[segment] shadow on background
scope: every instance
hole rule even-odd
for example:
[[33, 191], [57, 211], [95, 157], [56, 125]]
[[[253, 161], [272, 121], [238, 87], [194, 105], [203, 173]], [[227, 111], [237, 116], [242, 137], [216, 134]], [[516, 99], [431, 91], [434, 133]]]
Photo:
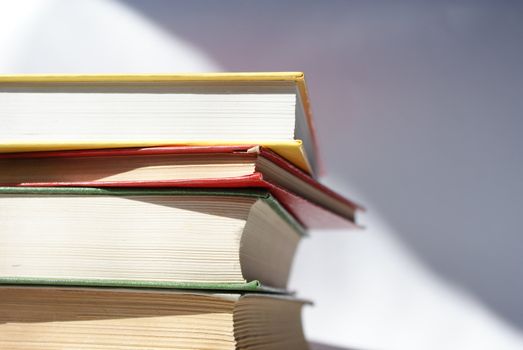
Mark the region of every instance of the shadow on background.
[[187, 2], [123, 0], [169, 32], [180, 36], [204, 50], [226, 69], [234, 71], [281, 70], [302, 70], [307, 72], [322, 155], [330, 178], [350, 184], [364, 194], [399, 234], [408, 247], [430, 268], [449, 281], [477, 297], [493, 310], [518, 327], [523, 329], [523, 278], [519, 278], [523, 261], [520, 217], [523, 209], [523, 162], [521, 156], [523, 145], [523, 98], [523, 72], [520, 68], [523, 61], [523, 3], [487, 1], [394, 2], [331, 1], [327, 7], [321, 2], [290, 2], [270, 1], [245, 3], [241, 1], [214, 2], [198, 1]]

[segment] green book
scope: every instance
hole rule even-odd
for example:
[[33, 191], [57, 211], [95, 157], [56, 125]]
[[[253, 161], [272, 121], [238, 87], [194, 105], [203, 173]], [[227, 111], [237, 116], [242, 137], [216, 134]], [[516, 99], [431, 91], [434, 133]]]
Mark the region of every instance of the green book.
[[44, 187], [40, 188], [0, 187], [0, 283], [15, 285], [48, 285], [161, 288], [280, 292], [285, 290], [296, 247], [305, 231], [295, 220], [267, 191], [251, 189], [134, 189], [64, 188]]

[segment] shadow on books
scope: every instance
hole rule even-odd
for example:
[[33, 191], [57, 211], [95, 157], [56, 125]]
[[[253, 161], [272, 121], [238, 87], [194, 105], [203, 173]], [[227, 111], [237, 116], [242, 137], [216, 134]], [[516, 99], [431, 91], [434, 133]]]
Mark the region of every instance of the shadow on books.
[[361, 349], [351, 348], [335, 346], [322, 343], [318, 342], [309, 342], [309, 344], [310, 350], [363, 350]]

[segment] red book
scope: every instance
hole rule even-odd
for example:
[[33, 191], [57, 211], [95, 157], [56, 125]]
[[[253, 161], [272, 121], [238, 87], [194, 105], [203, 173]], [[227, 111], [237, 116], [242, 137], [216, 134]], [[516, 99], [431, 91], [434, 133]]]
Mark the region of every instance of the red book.
[[329, 189], [272, 151], [256, 146], [244, 146], [177, 146], [113, 149], [14, 153], [0, 154], [0, 186], [34, 186], [115, 187], [187, 187], [214, 188], [255, 187], [268, 189], [279, 202], [307, 228], [355, 228], [355, 214], [362, 207]]

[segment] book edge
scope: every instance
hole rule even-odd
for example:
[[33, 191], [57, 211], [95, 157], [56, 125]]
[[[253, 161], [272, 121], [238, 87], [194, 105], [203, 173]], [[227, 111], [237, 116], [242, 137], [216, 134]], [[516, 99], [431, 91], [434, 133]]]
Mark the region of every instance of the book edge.
[[0, 286], [55, 286], [78, 287], [93, 287], [128, 288], [163, 289], [200, 290], [215, 290], [255, 292], [260, 292], [280, 294], [290, 294], [285, 290], [263, 285], [259, 281], [255, 280], [242, 283], [222, 283], [200, 282], [187, 282], [140, 280], [120, 280], [98, 279], [57, 278], [21, 277], [0, 277]]

